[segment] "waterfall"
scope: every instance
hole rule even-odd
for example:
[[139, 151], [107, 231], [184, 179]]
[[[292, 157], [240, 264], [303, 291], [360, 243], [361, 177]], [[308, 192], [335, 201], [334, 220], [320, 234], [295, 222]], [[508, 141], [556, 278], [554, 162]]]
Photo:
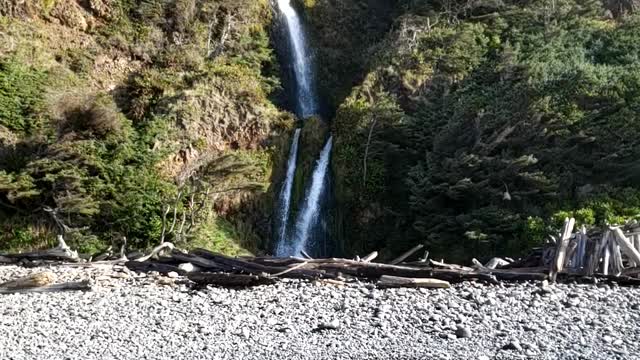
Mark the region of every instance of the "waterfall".
[[[332, 144], [332, 137], [328, 140], [322, 151], [313, 171], [311, 182], [306, 191], [302, 205], [295, 222], [292, 235], [288, 229], [289, 223], [292, 186], [296, 170], [297, 156], [300, 133], [299, 128], [294, 135], [288, 161], [286, 178], [280, 193], [280, 197], [276, 215], [276, 245], [275, 252], [277, 256], [283, 256], [300, 255], [303, 250], [307, 250], [312, 238], [317, 234], [326, 234], [326, 223], [321, 221], [325, 194], [329, 181], [328, 171]], [[310, 54], [301, 20], [296, 11], [291, 4], [291, 0], [276, 0], [281, 15], [280, 18], [286, 26], [288, 42], [288, 52], [284, 56], [292, 65], [294, 82], [293, 86], [295, 99], [295, 114], [302, 119], [318, 114], [319, 108], [317, 95], [315, 89], [315, 81]]]
[[287, 35], [289, 42], [290, 53], [292, 60], [296, 86], [296, 113], [301, 118], [306, 118], [312, 115], [316, 115], [318, 111], [317, 98], [315, 91], [314, 77], [309, 55], [306, 38], [301, 20], [296, 11], [291, 4], [291, 0], [277, 0], [278, 7], [284, 18], [287, 28]]
[[322, 196], [324, 194], [326, 185], [326, 178], [328, 171], [332, 146], [332, 137], [330, 137], [323, 149], [317, 162], [312, 177], [312, 182], [305, 196], [303, 207], [297, 218], [295, 225], [293, 248], [292, 252], [294, 256], [299, 256], [302, 250], [306, 250], [308, 243], [312, 226], [319, 219]]
[[281, 190], [277, 218], [278, 223], [276, 224], [277, 240], [278, 247], [276, 250], [276, 255], [280, 255], [284, 252], [281, 248], [286, 241], [286, 233], [290, 209], [292, 185], [296, 169], [298, 148], [301, 129], [296, 129], [294, 135], [288, 159], [286, 177], [284, 184]]

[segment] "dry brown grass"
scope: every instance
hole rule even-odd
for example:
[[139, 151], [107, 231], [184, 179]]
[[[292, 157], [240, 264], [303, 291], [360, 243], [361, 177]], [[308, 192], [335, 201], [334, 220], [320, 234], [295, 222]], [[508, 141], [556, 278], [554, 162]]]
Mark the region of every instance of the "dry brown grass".
[[104, 137], [110, 134], [115, 134], [120, 132], [122, 128], [121, 115], [117, 107], [111, 98], [103, 95], [89, 94], [85, 94], [81, 92], [73, 92], [54, 97], [50, 102], [50, 108], [51, 112], [58, 122], [58, 137], [62, 138], [69, 134], [76, 134], [84, 137], [88, 136], [93, 137]]

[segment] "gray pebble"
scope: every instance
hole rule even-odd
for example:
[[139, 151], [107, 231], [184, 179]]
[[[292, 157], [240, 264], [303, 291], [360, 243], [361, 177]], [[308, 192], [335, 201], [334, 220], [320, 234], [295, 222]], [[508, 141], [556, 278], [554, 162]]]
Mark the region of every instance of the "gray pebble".
[[458, 338], [470, 338], [472, 335], [471, 331], [468, 327], [460, 325], [458, 325], [456, 329], [455, 334]]

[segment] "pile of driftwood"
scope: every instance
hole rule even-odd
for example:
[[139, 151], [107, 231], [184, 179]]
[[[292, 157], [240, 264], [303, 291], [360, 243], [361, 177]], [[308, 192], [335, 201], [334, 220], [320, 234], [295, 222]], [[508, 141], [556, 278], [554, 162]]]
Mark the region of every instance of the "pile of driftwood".
[[575, 219], [566, 219], [559, 239], [554, 239], [553, 258], [551, 264], [550, 278], [556, 280], [557, 275], [563, 272], [576, 275], [591, 276], [595, 274], [622, 278], [631, 277], [637, 277], [640, 273], [640, 226], [636, 224], [623, 228], [611, 226], [604, 229], [595, 229], [588, 233], [585, 227], [574, 233]]
[[[350, 278], [373, 279], [381, 287], [427, 287], [442, 288], [454, 283], [466, 281], [478, 281], [490, 284], [496, 284], [502, 281], [569, 281], [592, 282], [604, 281], [615, 282], [621, 285], [640, 285], [640, 229], [613, 227], [589, 233], [583, 228], [573, 233], [575, 219], [567, 219], [559, 237], [544, 248], [535, 249], [527, 257], [517, 260], [494, 258], [484, 264], [474, 258], [472, 266], [464, 266], [428, 259], [428, 251], [420, 260], [406, 261], [424, 246], [418, 245], [399, 257], [387, 263], [374, 262], [379, 253], [374, 252], [362, 258], [348, 259], [340, 258], [314, 259], [305, 254], [301, 257], [278, 258], [270, 257], [230, 257], [200, 249], [187, 252], [176, 249], [171, 243], [162, 243], [148, 255], [129, 260], [122, 250], [118, 259], [96, 262], [123, 265], [135, 272], [156, 272], [162, 274], [182, 275], [199, 285], [236, 286], [249, 286], [271, 284], [282, 278], [306, 279], [340, 283]], [[6, 255], [0, 258], [0, 262], [48, 261], [75, 262], [83, 261], [62, 242], [58, 247], [49, 251], [35, 253]]]

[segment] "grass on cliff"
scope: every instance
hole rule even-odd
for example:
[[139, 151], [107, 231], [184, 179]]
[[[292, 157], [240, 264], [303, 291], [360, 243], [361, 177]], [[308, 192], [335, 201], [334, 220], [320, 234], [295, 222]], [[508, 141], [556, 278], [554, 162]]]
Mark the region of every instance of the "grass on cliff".
[[[131, 248], [146, 248], [156, 244], [161, 237], [164, 208], [175, 200], [181, 185], [167, 173], [185, 151], [196, 151], [211, 162], [200, 165], [200, 170], [225, 165], [215, 163], [227, 149], [244, 163], [251, 163], [251, 175], [230, 171], [219, 176], [210, 184], [217, 189], [238, 187], [245, 190], [224, 192], [208, 199], [186, 247], [200, 246], [236, 254], [262, 246], [269, 230], [264, 225], [263, 213], [270, 204], [269, 186], [278, 153], [267, 141], [274, 133], [290, 128], [290, 117], [278, 111], [267, 99], [280, 87], [268, 36], [270, 13], [268, 2], [214, 0], [202, 2], [189, 0], [161, 3], [142, 3], [126, 0], [111, 1], [111, 11], [97, 19], [96, 26], [85, 33], [49, 24], [47, 15], [31, 23], [12, 17], [0, 18], [0, 29], [10, 36], [16, 46], [0, 59], [0, 251], [50, 246], [58, 230], [43, 207], [55, 208], [67, 226], [77, 229], [67, 234], [69, 244], [82, 252], [95, 252], [126, 236]], [[139, 66], [108, 92], [95, 82], [96, 59], [102, 55], [110, 59], [113, 55], [133, 59]], [[184, 131], [188, 124], [190, 129], [223, 129], [211, 144], [201, 133]], [[231, 20], [226, 40], [216, 55], [210, 52], [227, 28], [226, 18]], [[189, 197], [182, 197], [177, 206], [178, 217], [189, 210]], [[209, 108], [186, 112], [188, 104], [208, 102]], [[237, 148], [243, 143], [234, 138], [235, 134], [245, 134], [246, 148]], [[215, 117], [228, 108], [232, 118]], [[60, 31], [59, 36], [49, 36], [52, 27]], [[72, 39], [63, 44], [51, 39]], [[225, 220], [227, 213], [232, 214], [233, 222]], [[218, 148], [225, 143], [228, 149]]]

